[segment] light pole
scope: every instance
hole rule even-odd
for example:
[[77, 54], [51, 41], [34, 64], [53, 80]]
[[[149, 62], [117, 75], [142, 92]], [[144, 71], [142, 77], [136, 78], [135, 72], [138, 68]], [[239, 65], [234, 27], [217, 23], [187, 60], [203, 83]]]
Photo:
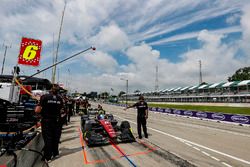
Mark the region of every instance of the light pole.
[[121, 80], [125, 80], [126, 82], [126, 97], [125, 95], [126, 101], [126, 108], [128, 106], [128, 102], [127, 98], [128, 94], [128, 79], [121, 78]]
[[199, 84], [202, 84], [202, 73], [201, 69], [202, 67], [201, 60], [199, 60]]
[[71, 82], [70, 78], [71, 80], [70, 73], [70, 69], [68, 69], [68, 78], [66, 84], [67, 82], [67, 87], [69, 93], [70, 91], [70, 80]]
[[11, 46], [9, 46], [5, 45], [5, 50], [2, 64], [1, 75], [3, 75], [5, 62], [7, 50], [9, 48], [11, 48]]

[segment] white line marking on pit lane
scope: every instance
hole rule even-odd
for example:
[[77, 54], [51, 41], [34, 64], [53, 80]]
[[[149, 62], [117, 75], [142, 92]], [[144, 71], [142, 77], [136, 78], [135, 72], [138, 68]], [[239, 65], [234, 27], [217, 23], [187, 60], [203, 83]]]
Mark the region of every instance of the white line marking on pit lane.
[[221, 160], [213, 156], [210, 156], [211, 158], [217, 161], [219, 161]]
[[211, 158], [215, 159], [213, 158], [217, 159], [215, 160], [220, 161], [219, 159], [215, 158], [216, 157], [212, 158], [214, 157], [212, 156], [208, 153], [204, 151], [202, 151], [198, 148], [194, 146], [192, 146], [192, 145], [185, 142], [184, 141], [185, 144], [195, 149], [200, 152], [201, 152], [207, 156]]
[[234, 167], [224, 162], [222, 162], [222, 164], [228, 167]]
[[202, 153], [210, 157], [211, 155], [208, 153], [204, 151], [201, 151]]
[[192, 147], [192, 145], [188, 143], [184, 143], [187, 145], [191, 147]]
[[[216, 153], [230, 158], [241, 162], [250, 165], [250, 161], [245, 160], [231, 155], [221, 152], [217, 150], [213, 149], [210, 148], [196, 143], [182, 138], [172, 135], [150, 127], [147, 128], [150, 129], [161, 134], [171, 137], [182, 142], [185, 142], [196, 146], [210, 151]], [[126, 119], [123, 118], [116, 115], [114, 115], [114, 116], [119, 118], [125, 120], [134, 124], [138, 124], [136, 122]]]
[[[214, 130], [227, 133], [231, 134], [238, 135], [250, 138], [250, 135], [240, 133], [236, 132], [229, 131], [227, 130], [219, 129], [211, 127], [207, 127], [198, 125], [193, 125], [184, 123], [170, 121], [164, 120], [158, 120], [156, 121], [161, 121], [170, 123], [171, 122], [171, 123], [183, 125], [191, 127], [203, 128], [207, 129]], [[155, 120], [157, 119], [151, 118]]]
[[217, 161], [222, 163], [224, 165], [228, 167], [232, 167], [232, 166], [224, 162], [221, 162], [221, 160], [213, 156], [212, 156], [208, 153], [204, 151], [202, 151], [198, 148], [194, 146], [192, 146], [192, 145], [185, 142], [184, 141], [185, 144], [199, 151], [209, 157]]
[[[201, 152], [207, 156], [219, 162], [220, 162], [224, 165], [226, 164], [223, 164], [219, 159], [213, 156], [212, 156], [206, 152], [204, 151], [202, 151], [198, 148], [194, 146], [192, 146], [192, 145], [185, 142], [184, 141], [185, 144], [200, 152]], [[228, 164], [227, 163], [227, 165], [228, 165]]]
[[202, 151], [198, 148], [193, 146], [193, 148], [199, 151]]

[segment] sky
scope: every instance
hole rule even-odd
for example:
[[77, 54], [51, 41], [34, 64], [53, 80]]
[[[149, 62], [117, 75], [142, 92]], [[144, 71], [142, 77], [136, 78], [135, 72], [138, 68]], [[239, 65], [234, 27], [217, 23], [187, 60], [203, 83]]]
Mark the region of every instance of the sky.
[[[126, 80], [128, 80], [129, 93], [139, 90], [143, 92], [155, 90], [155, 86], [159, 85], [159, 90], [163, 89], [199, 85], [199, 61], [201, 61], [202, 80], [208, 83], [225, 82], [238, 69], [250, 65], [250, 0], [135, 0], [33, 0], [0, 0], [0, 66], [2, 67], [3, 57], [6, 45], [8, 47], [4, 69], [4, 74], [10, 74], [17, 61], [22, 37], [38, 39], [43, 42], [40, 65], [36, 67], [20, 65], [22, 75], [30, 75], [51, 65], [57, 43], [63, 8], [66, 2], [65, 11], [58, 54], [58, 60], [64, 59], [76, 53], [92, 46], [96, 47], [96, 51], [88, 51], [57, 66], [57, 81], [73, 92], [88, 92], [93, 91], [102, 92], [106, 91], [112, 94], [117, 94], [121, 91], [126, 91]], [[36, 76], [51, 79], [52, 70], [48, 70]], [[156, 67], [158, 67], [158, 82], [156, 82]]]

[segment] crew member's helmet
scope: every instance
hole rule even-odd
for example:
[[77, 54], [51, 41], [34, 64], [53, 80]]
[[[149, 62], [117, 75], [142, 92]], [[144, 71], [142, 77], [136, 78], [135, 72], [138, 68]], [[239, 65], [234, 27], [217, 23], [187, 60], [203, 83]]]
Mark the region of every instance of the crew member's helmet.
[[98, 120], [102, 120], [106, 117], [102, 114], [99, 114], [98, 116]]

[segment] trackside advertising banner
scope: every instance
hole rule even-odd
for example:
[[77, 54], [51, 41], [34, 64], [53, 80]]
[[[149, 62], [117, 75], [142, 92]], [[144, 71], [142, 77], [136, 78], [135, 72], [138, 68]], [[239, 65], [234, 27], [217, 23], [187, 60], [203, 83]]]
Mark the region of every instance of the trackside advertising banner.
[[240, 115], [228, 114], [222, 113], [218, 113], [206, 112], [198, 111], [180, 110], [174, 109], [156, 108], [149, 108], [150, 111], [166, 113], [171, 114], [186, 116], [190, 117], [194, 117], [208, 119], [231, 122], [242, 124], [250, 124], [250, 116]]
[[[250, 116], [244, 115], [227, 114], [223, 113], [218, 113], [208, 112], [198, 111], [182, 110], [166, 108], [158, 108], [150, 107], [149, 109], [150, 111], [164, 113], [178, 115], [190, 117], [195, 117], [203, 119], [208, 119], [220, 121], [224, 121], [237, 123], [242, 124], [250, 124]], [[123, 104], [117, 104], [115, 105], [122, 106], [126, 106]]]

